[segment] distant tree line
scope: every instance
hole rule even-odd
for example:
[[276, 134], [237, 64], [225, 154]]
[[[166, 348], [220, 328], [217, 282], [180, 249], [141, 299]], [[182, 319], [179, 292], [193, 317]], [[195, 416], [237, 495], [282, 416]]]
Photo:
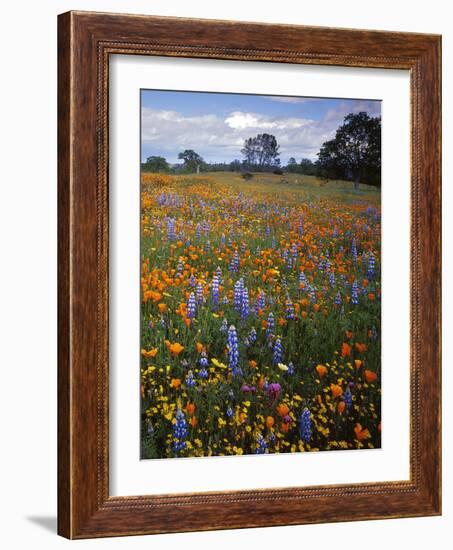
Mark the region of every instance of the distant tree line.
[[241, 151], [243, 159], [235, 159], [228, 163], [208, 163], [192, 149], [187, 149], [179, 153], [178, 158], [182, 163], [170, 165], [163, 156], [149, 156], [142, 165], [142, 171], [170, 173], [195, 173], [208, 171], [256, 172], [292, 173], [319, 177], [325, 179], [339, 179], [353, 181], [357, 190], [359, 182], [377, 186], [381, 185], [381, 117], [370, 117], [365, 111], [355, 114], [351, 113], [345, 116], [343, 123], [337, 130], [334, 138], [323, 143], [315, 161], [303, 157], [298, 163], [294, 156], [290, 158], [285, 166], [281, 166], [279, 145], [274, 135], [265, 133], [247, 138]]

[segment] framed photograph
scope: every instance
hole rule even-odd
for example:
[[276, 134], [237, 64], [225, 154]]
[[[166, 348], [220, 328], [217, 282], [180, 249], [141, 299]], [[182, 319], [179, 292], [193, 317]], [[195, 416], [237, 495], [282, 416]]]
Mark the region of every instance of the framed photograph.
[[59, 215], [58, 532], [67, 538], [80, 538], [436, 515], [441, 514], [441, 255], [441, 84], [440, 80], [441, 38], [433, 35], [78, 12], [59, 15], [58, 198]]

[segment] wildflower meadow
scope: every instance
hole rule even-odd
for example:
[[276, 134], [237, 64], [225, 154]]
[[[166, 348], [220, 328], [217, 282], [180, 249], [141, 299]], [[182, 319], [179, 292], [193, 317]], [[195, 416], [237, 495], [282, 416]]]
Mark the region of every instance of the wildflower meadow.
[[363, 184], [355, 191], [351, 182], [324, 182], [316, 178], [291, 175], [257, 174], [248, 181], [238, 174], [223, 172], [203, 174], [177, 175], [142, 173], [141, 205], [141, 458], [193, 457], [378, 448], [381, 444], [381, 281], [380, 190]]

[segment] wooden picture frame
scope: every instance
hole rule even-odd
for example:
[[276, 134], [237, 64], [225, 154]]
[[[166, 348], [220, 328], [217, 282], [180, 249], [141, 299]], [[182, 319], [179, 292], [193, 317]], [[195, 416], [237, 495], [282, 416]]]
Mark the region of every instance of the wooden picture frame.
[[[441, 38], [435, 35], [326, 28], [80, 12], [60, 14], [58, 24], [58, 234], [58, 333], [58, 533], [68, 538], [80, 538], [251, 527], [436, 515], [441, 513], [441, 148]], [[109, 439], [108, 244], [108, 113], [109, 55], [113, 54], [202, 58], [410, 70], [411, 122], [411, 248], [410, 481], [359, 484], [130, 497], [109, 497], [108, 443]]]

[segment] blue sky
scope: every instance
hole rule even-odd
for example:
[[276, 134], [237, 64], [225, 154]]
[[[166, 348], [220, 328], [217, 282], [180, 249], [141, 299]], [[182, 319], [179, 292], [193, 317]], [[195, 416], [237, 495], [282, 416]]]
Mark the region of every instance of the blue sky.
[[295, 157], [298, 162], [304, 157], [316, 160], [316, 154], [323, 142], [333, 137], [338, 126], [343, 122], [344, 116], [351, 112], [365, 111], [374, 116], [380, 115], [381, 102], [359, 99], [334, 99], [192, 92], [141, 90], [142, 116], [142, 136], [141, 157], [144, 162], [148, 156], [159, 155], [164, 157], [171, 163], [175, 163], [179, 152], [185, 149], [193, 149], [208, 162], [229, 162], [235, 158], [242, 159], [240, 151], [244, 140], [259, 133], [272, 133], [280, 145], [281, 163], [285, 165], [290, 157]]

